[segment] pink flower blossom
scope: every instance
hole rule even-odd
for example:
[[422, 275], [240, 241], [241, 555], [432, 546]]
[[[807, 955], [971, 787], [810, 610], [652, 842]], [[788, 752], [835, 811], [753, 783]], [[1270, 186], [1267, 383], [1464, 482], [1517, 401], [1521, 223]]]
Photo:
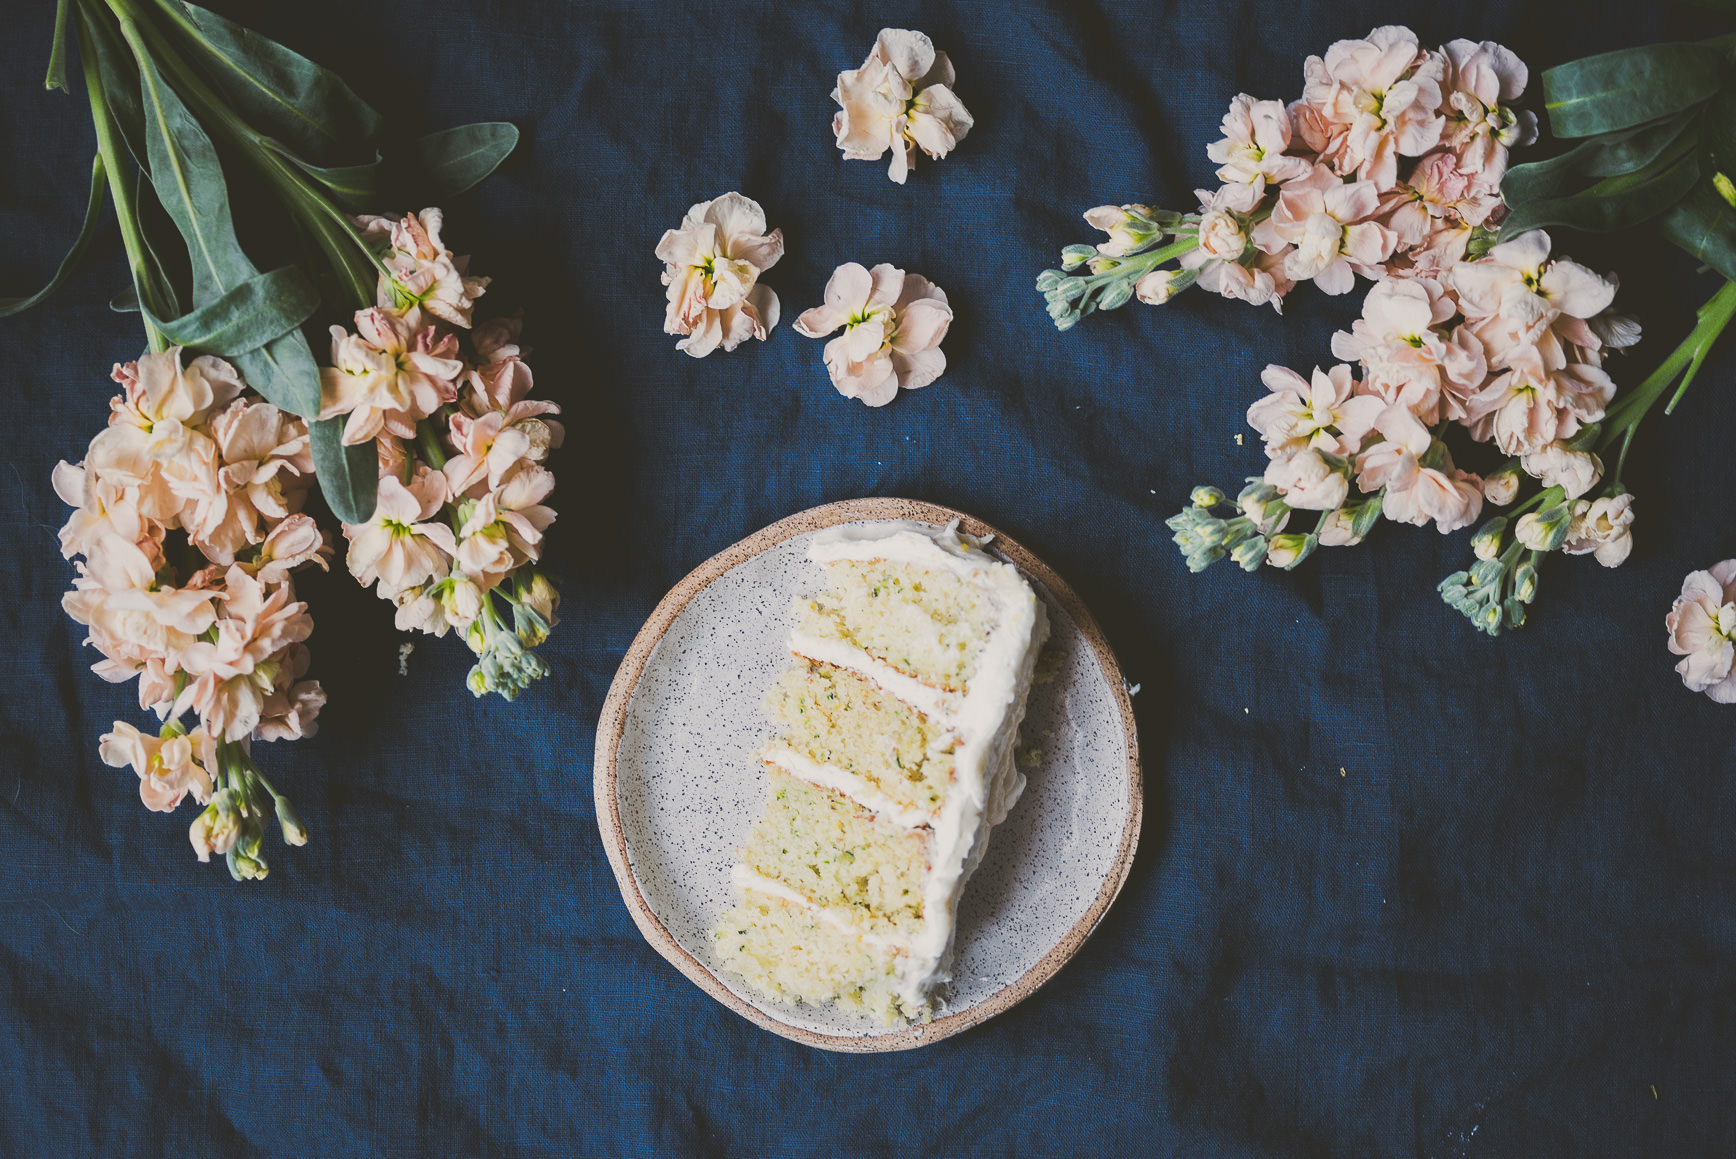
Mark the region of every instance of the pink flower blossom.
[[827, 284], [824, 304], [804, 312], [794, 326], [801, 335], [818, 338], [844, 327], [844, 333], [826, 344], [824, 355], [829, 374], [840, 393], [875, 407], [887, 404], [900, 388], [916, 389], [934, 382], [946, 368], [945, 354], [939, 348], [954, 317], [943, 290], [921, 277], [882, 263], [870, 270], [853, 261], [837, 268]]
[[446, 477], [423, 466], [407, 487], [394, 476], [383, 476], [379, 481], [377, 505], [371, 521], [364, 525], [345, 525], [344, 532], [350, 542], [346, 558], [348, 569], [364, 587], [379, 581], [379, 593], [384, 599], [446, 573], [457, 548], [450, 526], [434, 520], [446, 501]]
[[1415, 33], [1398, 25], [1375, 28], [1365, 40], [1342, 40], [1330, 46], [1324, 59], [1311, 56], [1306, 62], [1304, 96], [1290, 112], [1305, 144], [1342, 177], [1355, 174], [1383, 193], [1397, 182], [1397, 156], [1420, 156], [1436, 145], [1444, 127], [1439, 111], [1445, 59], [1420, 49]]
[[1736, 655], [1736, 611], [1736, 560], [1725, 560], [1708, 569], [1692, 572], [1685, 578], [1681, 592], [1666, 619], [1670, 652], [1685, 657], [1675, 668], [1690, 691], [1704, 692], [1717, 703], [1736, 703], [1736, 673], [1732, 673]]
[[1308, 448], [1271, 460], [1264, 474], [1264, 481], [1277, 488], [1288, 506], [1300, 510], [1328, 511], [1340, 507], [1348, 495], [1349, 481], [1343, 461], [1329, 462], [1320, 451]]
[[105, 535], [91, 546], [87, 559], [79, 564], [73, 590], [63, 597], [62, 607], [73, 620], [92, 629], [87, 641], [104, 654], [106, 660], [92, 669], [112, 682], [131, 678], [149, 658], [177, 661], [213, 623], [216, 615], [212, 590], [164, 588], [157, 583], [157, 564], [136, 545], [114, 535]]
[[1455, 266], [1451, 281], [1466, 317], [1483, 318], [1499, 315], [1516, 325], [1518, 341], [1536, 342], [1538, 333], [1562, 314], [1586, 320], [1609, 307], [1616, 289], [1614, 281], [1602, 278], [1580, 264], [1567, 260], [1548, 261], [1552, 241], [1546, 232], [1535, 229], [1492, 248], [1484, 258]]
[[1365, 181], [1344, 182], [1324, 165], [1316, 165], [1308, 176], [1283, 185], [1271, 215], [1254, 230], [1253, 239], [1261, 249], [1272, 253], [1287, 245], [1295, 247], [1285, 260], [1285, 275], [1296, 281], [1313, 279], [1323, 292], [1334, 295], [1348, 292], [1354, 284], [1353, 272], [1375, 279], [1385, 272], [1381, 265], [1393, 254], [1397, 239], [1391, 230], [1370, 219], [1378, 209], [1379, 195], [1373, 183]]
[[1542, 481], [1545, 487], [1561, 486], [1569, 499], [1577, 499], [1592, 489], [1601, 478], [1603, 470], [1602, 460], [1593, 453], [1574, 449], [1566, 441], [1556, 440], [1521, 456], [1521, 464], [1525, 472]]
[[946, 54], [935, 51], [932, 41], [919, 31], [883, 28], [863, 65], [857, 70], [840, 73], [831, 98], [841, 106], [832, 123], [837, 145], [848, 159], [878, 160], [889, 149], [893, 152], [888, 176], [898, 184], [906, 181], [918, 147], [932, 159], [944, 158], [973, 127], [974, 119], [953, 91], [954, 72]]
[[424, 325], [416, 309], [401, 317], [376, 308], [357, 312], [355, 335], [333, 325], [333, 366], [321, 368], [321, 419], [348, 416], [342, 438], [345, 445], [363, 443], [383, 432], [403, 439], [415, 438], [415, 424], [457, 397], [456, 380], [465, 372], [454, 336], [439, 336], [434, 326]]
[[467, 276], [468, 258], [455, 258], [440, 239], [443, 211], [430, 207], [393, 223], [390, 228], [391, 250], [383, 261], [389, 275], [379, 279], [376, 304], [382, 309], [401, 313], [415, 307], [453, 326], [469, 329], [475, 300], [484, 294], [490, 278]]
[[258, 722], [252, 734], [254, 740], [270, 741], [311, 737], [318, 732], [317, 717], [328, 698], [318, 681], [301, 680], [310, 663], [310, 654], [306, 646], [298, 643], [288, 646], [279, 657], [280, 666], [271, 691], [261, 704]]
[[263, 583], [270, 584], [285, 582], [294, 570], [305, 564], [315, 564], [322, 570], [329, 570], [328, 557], [333, 553], [325, 535], [312, 518], [297, 512], [278, 522], [261, 543], [258, 555], [249, 563], [242, 566]]
[[1466, 402], [1466, 423], [1474, 439], [1493, 442], [1505, 452], [1514, 456], [1539, 452], [1549, 443], [1574, 436], [1584, 424], [1600, 421], [1615, 391], [1614, 383], [1602, 369], [1574, 363], [1558, 371], [1541, 372], [1529, 367], [1515, 368], [1494, 378]]
[[176, 733], [167, 737], [146, 735], [126, 722], [116, 721], [112, 731], [101, 738], [98, 753], [106, 765], [118, 768], [131, 766], [139, 778], [140, 798], [149, 810], [171, 813], [190, 793], [198, 804], [209, 802], [213, 786], [209, 770], [216, 768], [216, 741], [202, 729], [196, 729], [190, 734]]
[[1522, 94], [1528, 81], [1528, 68], [1513, 52], [1494, 42], [1456, 39], [1443, 46], [1446, 67], [1441, 87], [1445, 120], [1441, 141], [1457, 155], [1457, 168], [1490, 194], [1498, 190], [1507, 167], [1509, 147], [1531, 144], [1536, 138], [1536, 120], [1533, 112], [1515, 112], [1508, 106]]
[[[1364, 450], [1357, 460], [1358, 484], [1365, 493], [1383, 488], [1382, 513], [1391, 520], [1420, 526], [1432, 520], [1443, 535], [1474, 522], [1481, 510], [1483, 498], [1481, 481], [1473, 474], [1455, 468], [1443, 447], [1437, 447], [1427, 428], [1403, 406], [1392, 406], [1383, 411], [1375, 427], [1383, 439]], [[1440, 466], [1424, 466], [1436, 456], [1440, 459]]]
[[1315, 368], [1309, 381], [1287, 368], [1273, 364], [1262, 371], [1262, 380], [1271, 393], [1251, 405], [1246, 421], [1263, 435], [1269, 457], [1281, 458], [1309, 448], [1338, 455], [1354, 455], [1386, 405], [1378, 398], [1360, 395], [1350, 367], [1340, 364], [1328, 372]]
[[554, 510], [541, 503], [554, 489], [554, 476], [544, 468], [522, 463], [503, 482], [501, 487], [480, 499], [460, 530], [454, 558], [455, 571], [488, 592], [517, 567], [539, 559], [542, 533], [555, 518]]
[[1631, 552], [1633, 544], [1631, 527], [1634, 520], [1633, 495], [1624, 493], [1616, 496], [1605, 496], [1592, 501], [1581, 499], [1575, 502], [1567, 538], [1562, 547], [1563, 552], [1574, 555], [1591, 554], [1604, 567], [1616, 567], [1623, 563]]
[[1266, 184], [1279, 184], [1305, 176], [1311, 167], [1307, 158], [1287, 155], [1291, 138], [1290, 117], [1282, 103], [1274, 100], [1258, 101], [1244, 93], [1233, 98], [1220, 126], [1225, 137], [1207, 147], [1208, 158], [1221, 165], [1216, 174], [1221, 182], [1262, 188]]
[[305, 603], [294, 600], [289, 583], [266, 586], [236, 565], [225, 574], [226, 598], [214, 641], [201, 641], [186, 649], [183, 666], [194, 678], [176, 700], [176, 711], [195, 710], [207, 731], [230, 742], [249, 737], [258, 725], [267, 697], [282, 683], [288, 685], [282, 653], [291, 645], [305, 641], [314, 627]]
[[667, 264], [662, 281], [668, 288], [665, 333], [685, 336], [675, 347], [693, 357], [704, 357], [717, 348], [730, 352], [749, 337], [763, 340], [779, 319], [779, 300], [771, 288], [758, 284], [758, 278], [781, 258], [784, 248], [781, 230], [766, 231], [765, 214], [759, 203], [734, 192], [691, 206], [678, 229], [667, 231], [657, 245], [656, 256]]
[[1485, 381], [1486, 369], [1481, 345], [1461, 327], [1446, 336], [1438, 330], [1456, 314], [1456, 306], [1440, 284], [1429, 278], [1386, 278], [1374, 285], [1364, 301], [1363, 318], [1353, 323], [1351, 332], [1336, 332], [1331, 343], [1335, 357], [1362, 362], [1366, 371], [1362, 390], [1393, 404], [1403, 405], [1426, 424], [1439, 423], [1443, 410], [1447, 418], [1463, 418], [1466, 399]]

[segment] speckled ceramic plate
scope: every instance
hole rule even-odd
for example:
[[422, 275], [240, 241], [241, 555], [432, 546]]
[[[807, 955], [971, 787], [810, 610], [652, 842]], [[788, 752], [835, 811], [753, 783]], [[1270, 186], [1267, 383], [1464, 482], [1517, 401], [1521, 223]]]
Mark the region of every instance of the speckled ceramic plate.
[[[890, 1051], [922, 1046], [976, 1025], [1031, 995], [1078, 950], [1111, 905], [1130, 868], [1141, 823], [1142, 793], [1133, 715], [1120, 670], [1097, 625], [1064, 581], [1030, 553], [980, 521], [938, 505], [895, 499], [862, 499], [828, 505], [787, 518], [736, 544], [699, 567], [664, 598], [628, 650], [599, 719], [594, 783], [601, 834], [628, 908], [648, 941], [688, 977], [727, 1006], [769, 1030], [814, 1046], [840, 1051]], [[990, 548], [1020, 568], [1048, 604], [1059, 675], [1033, 688], [1021, 739], [1038, 750], [1025, 793], [993, 837], [961, 901], [953, 974], [932, 1023], [890, 1029], [847, 1009], [766, 1000], [718, 965], [711, 946], [713, 923], [733, 899], [728, 872], [764, 804], [765, 776], [752, 754], [774, 734], [762, 697], [790, 660], [784, 644], [795, 598], [821, 589], [822, 573], [806, 557], [810, 537], [827, 526], [905, 518], [940, 525], [957, 519], [969, 534], [995, 536]]]

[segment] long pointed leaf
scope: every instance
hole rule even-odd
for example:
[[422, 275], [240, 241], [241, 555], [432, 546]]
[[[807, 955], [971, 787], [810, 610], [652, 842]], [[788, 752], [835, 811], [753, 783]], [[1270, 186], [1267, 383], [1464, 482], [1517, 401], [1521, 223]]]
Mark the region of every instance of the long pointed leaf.
[[1616, 192], [1600, 195], [1585, 193], [1573, 196], [1531, 201], [1516, 207], [1503, 223], [1500, 236], [1504, 240], [1533, 229], [1556, 226], [1565, 226], [1589, 232], [1612, 232], [1650, 219], [1670, 208], [1693, 187], [1699, 175], [1698, 163], [1690, 155], [1656, 177]]
[[301, 330], [297, 327], [260, 347], [235, 356], [233, 360], [251, 386], [274, 405], [311, 420], [318, 415], [320, 395], [319, 367]]
[[58, 0], [49, 63], [43, 86], [48, 90], [58, 89], [63, 92], [70, 92], [67, 80], [65, 63], [67, 28], [72, 0]]
[[1660, 122], [1590, 139], [1555, 157], [1508, 168], [1501, 185], [1501, 195], [1509, 206], [1516, 207], [1530, 201], [1566, 195], [1584, 178], [1604, 178], [1624, 175], [1642, 170], [1671, 148], [1694, 125], [1695, 114], [1688, 112]]
[[194, 308], [214, 302], [230, 289], [258, 272], [243, 252], [235, 235], [224, 177], [210, 138], [153, 66], [147, 63], [141, 70], [145, 129], [152, 182], [160, 201], [187, 244], [191, 264]]
[[369, 144], [377, 138], [382, 124], [379, 114], [334, 74], [280, 44], [196, 5], [180, 5], [191, 18], [191, 31], [185, 23], [180, 26], [203, 50], [213, 79], [244, 115], [265, 127], [310, 160], [324, 161], [348, 146]]
[[83, 222], [79, 233], [48, 284], [35, 293], [26, 297], [0, 298], [0, 317], [7, 317], [28, 310], [54, 293], [80, 264], [96, 231], [104, 201], [107, 181], [105, 169], [100, 154], [93, 159], [91, 185]]
[[1664, 43], [1620, 50], [1578, 60], [1547, 70], [1543, 77], [1546, 106], [1554, 134], [1559, 137], [1578, 137], [1625, 129], [1674, 114], [1703, 101], [1718, 91], [1723, 54], [1710, 44]]
[[[178, 318], [151, 320], [172, 343], [233, 359], [264, 346], [294, 330], [318, 308], [321, 297], [309, 278], [299, 267], [285, 266], [242, 282], [218, 300]], [[311, 396], [288, 408], [299, 414], [318, 413], [317, 388]]]
[[346, 447], [341, 442], [344, 419], [310, 421], [311, 446], [316, 475], [328, 505], [342, 521], [352, 524], [367, 523], [372, 517], [376, 506], [379, 468], [377, 450], [373, 441]]
[[358, 211], [377, 208], [382, 199], [382, 182], [385, 164], [377, 151], [374, 161], [366, 164], [340, 167], [324, 167], [313, 165], [292, 153], [285, 152], [285, 156], [304, 172], [326, 187], [336, 201], [345, 208]]
[[149, 171], [148, 151], [145, 138], [143, 110], [140, 98], [141, 82], [134, 59], [111, 22], [90, 17], [81, 7], [79, 15], [101, 78], [104, 102], [129, 151], [142, 170]]
[[417, 143], [418, 159], [439, 195], [450, 196], [464, 192], [490, 175], [516, 147], [520, 135], [516, 126], [509, 122], [483, 122], [458, 126], [423, 136]]
[[1706, 179], [1660, 218], [1657, 228], [1667, 239], [1728, 278], [1736, 279], [1736, 208], [1731, 207]]

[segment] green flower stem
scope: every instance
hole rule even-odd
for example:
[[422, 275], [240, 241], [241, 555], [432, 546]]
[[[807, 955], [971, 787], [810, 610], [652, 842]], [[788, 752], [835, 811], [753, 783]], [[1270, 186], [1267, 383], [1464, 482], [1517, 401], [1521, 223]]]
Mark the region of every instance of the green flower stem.
[[[98, 162], [106, 173], [135, 291], [141, 303], [152, 303], [145, 253], [146, 249], [140, 230], [132, 189], [127, 177], [130, 172], [126, 151], [108, 108], [96, 55], [92, 42], [94, 34], [87, 24], [90, 16], [80, 8], [78, 33], [82, 68], [85, 78], [99, 149]], [[157, 354], [169, 349], [170, 343], [151, 321], [148, 314], [142, 314], [150, 350]]]
[[417, 446], [423, 457], [436, 471], [444, 468], [448, 458], [440, 442], [439, 435], [431, 418], [423, 418], [417, 422]]
[[1115, 267], [1101, 274], [1084, 275], [1088, 286], [1126, 279], [1131, 276], [1142, 275], [1155, 269], [1170, 261], [1198, 248], [1197, 236], [1190, 234], [1183, 239], [1167, 246], [1128, 258], [1117, 258]]
[[1615, 477], [1620, 480], [1634, 431], [1656, 401], [1680, 377], [1680, 382], [1663, 413], [1671, 414], [1697, 375], [1712, 347], [1736, 315], [1736, 281], [1728, 281], [1698, 310], [1696, 327], [1661, 364], [1628, 396], [1611, 409], [1606, 417], [1598, 448], [1600, 455], [1605, 454], [1621, 439], [1621, 444]]

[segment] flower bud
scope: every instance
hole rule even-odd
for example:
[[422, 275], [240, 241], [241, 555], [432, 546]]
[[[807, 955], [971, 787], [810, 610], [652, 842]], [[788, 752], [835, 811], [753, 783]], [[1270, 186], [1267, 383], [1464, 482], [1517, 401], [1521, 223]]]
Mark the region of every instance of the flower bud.
[[1225, 496], [1218, 488], [1207, 486], [1199, 486], [1192, 491], [1190, 498], [1193, 505], [1208, 510], [1225, 502]]
[[1570, 511], [1564, 504], [1539, 513], [1528, 513], [1520, 517], [1515, 529], [1516, 538], [1528, 548], [1541, 552], [1555, 551], [1566, 539], [1570, 521]]
[[1294, 568], [1310, 555], [1318, 544], [1318, 539], [1312, 534], [1287, 533], [1274, 536], [1270, 542], [1266, 559], [1267, 563], [1288, 570]]
[[490, 691], [487, 678], [483, 671], [482, 666], [478, 664], [471, 667], [466, 678], [466, 685], [476, 698], [483, 696]]
[[1494, 506], [1505, 506], [1513, 502], [1517, 496], [1522, 477], [1521, 471], [1517, 468], [1509, 468], [1486, 476], [1483, 480], [1483, 488], [1485, 499]]
[[1514, 598], [1527, 605], [1534, 600], [1537, 592], [1538, 574], [1535, 566], [1527, 562], [1520, 565], [1514, 572]]
[[479, 655], [485, 650], [487, 643], [487, 628], [480, 616], [472, 621], [464, 633], [464, 640], [473, 652]]
[[514, 630], [519, 640], [527, 647], [536, 647], [547, 639], [550, 629], [549, 621], [527, 603], [514, 604]]
[[1282, 500], [1276, 488], [1257, 476], [1249, 482], [1238, 496], [1238, 505], [1260, 534], [1264, 535], [1281, 530], [1287, 521], [1291, 509]]
[[1237, 543], [1230, 553], [1232, 560], [1249, 572], [1256, 571], [1266, 557], [1268, 546], [1264, 537], [1254, 536]]
[[1070, 245], [1063, 248], [1062, 252], [1062, 269], [1068, 271], [1072, 270], [1095, 255], [1096, 251], [1095, 247], [1090, 245]]
[[1141, 302], [1153, 305], [1161, 305], [1170, 301], [1181, 288], [1177, 284], [1179, 277], [1177, 271], [1167, 270], [1154, 270], [1140, 277], [1135, 284], [1135, 294]]
[[294, 846], [305, 846], [308, 841], [308, 832], [286, 797], [278, 795], [275, 799], [276, 813], [285, 843]]
[[1476, 557], [1481, 560], [1494, 560], [1500, 555], [1507, 521], [1506, 517], [1498, 516], [1485, 523], [1473, 536], [1471, 542]]
[[1341, 508], [1330, 513], [1325, 523], [1318, 532], [1319, 543], [1323, 546], [1351, 546], [1362, 542], [1362, 536], [1356, 534], [1354, 508]]
[[210, 804], [196, 817], [189, 830], [189, 839], [200, 862], [208, 862], [212, 853], [227, 854], [234, 848], [241, 835], [241, 817], [236, 807], [234, 791], [225, 787], [213, 794]]
[[455, 625], [470, 625], [480, 615], [483, 593], [475, 583], [465, 578], [455, 577], [439, 586], [439, 598], [447, 619]]
[[553, 433], [545, 421], [532, 417], [513, 424], [515, 428], [523, 432], [529, 441], [529, 448], [525, 456], [530, 462], [539, 463], [545, 462], [553, 445]]

